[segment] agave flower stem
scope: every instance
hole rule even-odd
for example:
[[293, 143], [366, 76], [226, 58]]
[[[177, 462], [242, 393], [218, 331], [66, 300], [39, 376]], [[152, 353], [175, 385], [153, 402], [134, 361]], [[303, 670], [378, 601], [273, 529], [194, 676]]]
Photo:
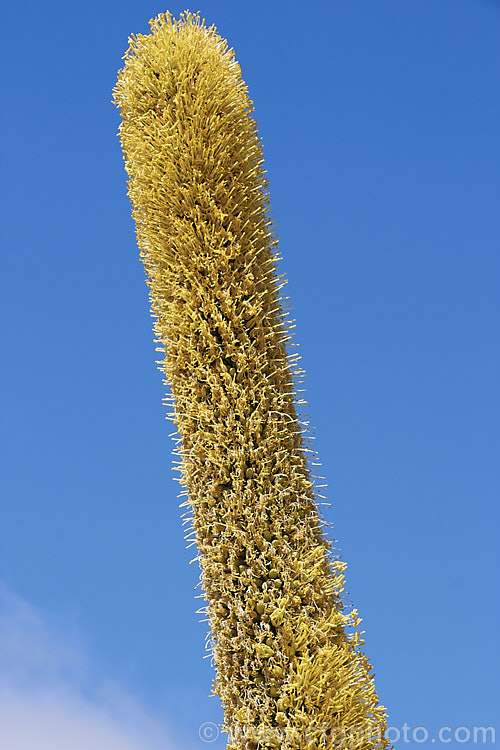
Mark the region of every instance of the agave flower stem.
[[345, 564], [335, 559], [323, 532], [310, 470], [307, 423], [297, 413], [296, 380], [303, 373], [287, 350], [294, 326], [285, 312], [284, 276], [277, 273], [277, 239], [269, 212], [268, 184], [252, 105], [233, 52], [215, 30], [188, 11], [177, 21], [168, 13], [150, 21], [151, 34], [132, 36], [113, 96], [123, 115], [120, 129], [137, 235], [149, 287], [156, 334], [180, 443], [177, 450], [189, 504], [187, 539], [198, 547], [216, 674], [214, 689], [222, 701], [231, 748], [333, 748], [346, 735], [352, 750], [385, 747], [385, 709], [379, 705], [370, 666], [362, 651], [356, 611], [346, 612], [342, 598]]

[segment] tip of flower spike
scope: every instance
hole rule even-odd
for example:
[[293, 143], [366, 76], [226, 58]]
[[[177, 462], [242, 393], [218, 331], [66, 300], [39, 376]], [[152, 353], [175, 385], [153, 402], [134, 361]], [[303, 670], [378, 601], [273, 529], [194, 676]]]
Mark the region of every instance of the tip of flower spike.
[[[206, 19], [201, 17], [201, 11], [193, 12], [187, 9], [180, 14], [177, 21], [169, 10], [149, 20], [150, 29], [154, 33], [163, 27], [167, 27], [175, 32], [179, 32], [184, 27], [196, 27], [201, 29], [206, 28]], [[215, 31], [215, 26], [212, 25], [208, 31]]]

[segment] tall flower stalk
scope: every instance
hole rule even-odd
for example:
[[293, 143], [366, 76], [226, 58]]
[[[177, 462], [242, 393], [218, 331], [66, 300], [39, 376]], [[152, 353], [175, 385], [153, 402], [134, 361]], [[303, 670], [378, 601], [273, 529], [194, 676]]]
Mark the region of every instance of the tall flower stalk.
[[214, 690], [221, 698], [231, 748], [332, 748], [348, 738], [352, 750], [385, 747], [385, 709], [379, 704], [369, 663], [362, 651], [357, 611], [346, 611], [342, 598], [345, 564], [335, 559], [324, 535], [308, 458], [308, 441], [297, 415], [296, 360], [287, 352], [292, 330], [279, 292], [285, 280], [277, 274], [277, 239], [269, 212], [269, 193], [253, 109], [234, 54], [212, 26], [207, 28], [199, 16], [186, 12], [176, 22], [169, 13], [150, 21], [151, 34], [133, 36], [113, 95], [122, 117], [120, 131], [141, 258], [145, 266], [162, 366], [171, 392], [172, 416], [179, 434], [178, 455], [194, 539], [198, 548], [216, 671]]

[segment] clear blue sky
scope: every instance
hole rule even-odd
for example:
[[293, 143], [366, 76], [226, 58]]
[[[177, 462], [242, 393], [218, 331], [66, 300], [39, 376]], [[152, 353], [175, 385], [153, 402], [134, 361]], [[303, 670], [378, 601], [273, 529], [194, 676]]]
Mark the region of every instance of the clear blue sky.
[[[494, 0], [338, 0], [312, 3], [207, 1], [194, 6], [234, 47], [254, 104], [269, 175], [272, 200], [307, 379], [307, 396], [332, 508], [327, 512], [348, 566], [348, 590], [363, 619], [377, 686], [392, 726], [454, 727], [499, 724], [498, 653], [499, 391], [500, 3]], [[204, 653], [205, 625], [195, 616], [197, 571], [185, 549], [171, 465], [171, 423], [165, 422], [143, 271], [139, 263], [111, 92], [131, 32], [146, 32], [148, 19], [169, 8], [176, 16], [187, 6], [131, 0], [75, 3], [4, 3], [2, 46], [1, 202], [2, 502], [0, 521], [1, 630], [8, 635], [1, 689], [21, 718], [10, 722], [5, 750], [41, 750], [66, 748], [49, 735], [60, 725], [92, 750], [225, 747], [222, 739], [208, 746], [197, 738], [200, 723], [221, 720], [216, 698], [209, 698], [212, 672]], [[52, 728], [36, 718], [48, 690], [55, 697]], [[120, 710], [135, 727], [125, 737]], [[14, 734], [31, 725], [37, 737]]]

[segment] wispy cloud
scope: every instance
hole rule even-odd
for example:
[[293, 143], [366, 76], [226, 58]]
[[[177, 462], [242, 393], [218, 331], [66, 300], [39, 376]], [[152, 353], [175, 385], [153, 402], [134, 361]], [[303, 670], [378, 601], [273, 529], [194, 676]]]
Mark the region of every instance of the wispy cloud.
[[149, 714], [134, 697], [112, 682], [102, 680], [97, 684], [90, 684], [89, 659], [76, 632], [63, 628], [31, 605], [0, 585], [0, 748], [6, 750], [125, 750], [177, 750], [164, 724]]

